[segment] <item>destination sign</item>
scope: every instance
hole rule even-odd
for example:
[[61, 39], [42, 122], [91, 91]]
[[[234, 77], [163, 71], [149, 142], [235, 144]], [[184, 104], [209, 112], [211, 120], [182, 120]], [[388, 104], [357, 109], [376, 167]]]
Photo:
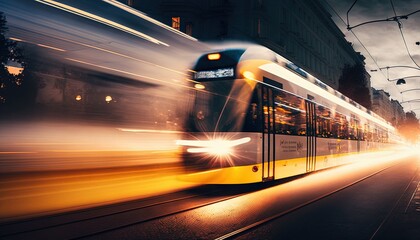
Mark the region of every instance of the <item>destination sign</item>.
[[194, 74], [195, 79], [211, 79], [220, 78], [233, 77], [234, 75], [234, 68], [223, 68], [225, 69], [220, 69], [204, 71], [199, 71]]

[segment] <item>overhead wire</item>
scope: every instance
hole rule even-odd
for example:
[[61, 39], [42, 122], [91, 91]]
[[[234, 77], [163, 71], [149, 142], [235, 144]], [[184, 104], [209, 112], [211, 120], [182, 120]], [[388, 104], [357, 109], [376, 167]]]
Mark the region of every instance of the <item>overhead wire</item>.
[[[372, 60], [374, 62], [378, 69], [380, 69], [380, 67], [376, 60], [375, 59], [366, 47], [357, 36], [352, 29], [348, 30], [350, 31], [360, 44], [367, 53]], [[355, 0], [351, 7], [350, 8], [347, 12], [347, 24], [344, 20], [336, 11], [328, 1], [329, 0], [324, 0], [326, 3], [337, 16], [347, 27], [348, 25], [348, 14], [352, 8], [358, 0]], [[384, 75], [383, 71], [380, 71], [380, 72], [386, 80], [388, 78]]]
[[[404, 34], [402, 30], [402, 25], [400, 21], [398, 20], [396, 20], [398, 24], [399, 29], [404, 43], [406, 50], [410, 58], [415, 65], [420, 68], [420, 67], [414, 59], [411, 54], [408, 47]], [[393, 0], [390, 0], [391, 5], [394, 13], [395, 17], [397, 17], [397, 15], [393, 2]], [[420, 11], [419, 9], [418, 11], [416, 11], [405, 16], [408, 16]]]
[[[400, 21], [398, 20], [395, 21], [398, 23], [399, 30], [401, 34], [406, 50], [410, 58], [415, 65], [420, 68], [420, 67], [414, 59], [411, 54], [407, 45], [404, 34], [402, 30], [402, 25]], [[394, 4], [393, 5], [393, 0], [390, 0], [391, 5], [396, 19], [397, 15]], [[409, 102], [410, 108], [413, 108], [411, 107], [411, 103], [410, 101], [406, 101]], [[410, 15], [415, 13], [419, 11], [416, 11], [410, 14]], [[402, 95], [402, 92], [401, 93]]]

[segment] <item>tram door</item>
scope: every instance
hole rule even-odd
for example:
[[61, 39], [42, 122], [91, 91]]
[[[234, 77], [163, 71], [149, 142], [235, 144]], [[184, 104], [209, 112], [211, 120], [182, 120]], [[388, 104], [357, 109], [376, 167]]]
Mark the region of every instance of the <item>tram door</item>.
[[306, 112], [306, 128], [307, 144], [306, 165], [306, 172], [311, 172], [315, 170], [316, 166], [316, 112], [315, 105], [313, 102], [306, 100], [305, 104]]
[[274, 179], [275, 167], [275, 118], [274, 93], [273, 89], [263, 85], [261, 88], [262, 92], [262, 112], [263, 120], [262, 155], [262, 181], [269, 181]]

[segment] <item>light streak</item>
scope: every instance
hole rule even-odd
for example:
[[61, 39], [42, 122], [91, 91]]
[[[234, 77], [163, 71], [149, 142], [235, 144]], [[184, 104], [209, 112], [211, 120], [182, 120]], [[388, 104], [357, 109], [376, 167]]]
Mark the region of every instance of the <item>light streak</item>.
[[166, 25], [150, 17], [143, 13], [124, 4], [114, 0], [102, 0], [105, 2], [119, 8], [128, 12], [145, 20], [155, 24], [165, 29], [184, 37], [193, 41], [197, 41], [197, 39], [190, 36], [184, 33]]
[[176, 86], [185, 87], [184, 85], [175, 83], [169, 82], [155, 78], [130, 72], [125, 71], [114, 68], [112, 68], [100, 65], [87, 62], [80, 60], [69, 58], [64, 58], [67, 60], [83, 64], [96, 67], [103, 69], [109, 70], [121, 73], [143, 78], [155, 81], [160, 82], [167, 84], [176, 85]]
[[62, 52], [66, 52], [66, 50], [59, 48], [51, 46], [44, 44], [32, 42], [17, 38], [11, 37], [8, 39], [19, 42], [23, 42], [36, 45], [41, 47], [50, 49]]
[[18, 38], [10, 37], [8, 38], [13, 41], [23, 42], [23, 40]]
[[128, 27], [123, 25], [96, 15], [79, 9], [68, 5], [51, 0], [34, 0], [36, 1], [43, 4], [62, 10], [88, 19], [95, 21], [114, 28], [125, 32], [138, 37], [159, 45], [169, 46], [170, 45], [166, 43], [159, 40], [148, 35]]
[[232, 154], [232, 148], [239, 145], [247, 143], [252, 139], [249, 137], [245, 137], [240, 139], [234, 140], [225, 140], [221, 139], [209, 140], [177, 140], [175, 145], [194, 147], [198, 148], [188, 148], [186, 152], [195, 153], [208, 153], [219, 156]]
[[108, 53], [118, 56], [133, 60], [139, 62], [144, 63], [150, 65], [173, 72], [186, 76], [189, 75], [183, 72], [179, 71], [166, 67], [153, 63], [140, 59], [136, 58], [120, 53], [110, 50], [99, 47], [94, 46], [92, 45], [79, 42], [68, 39], [67, 39], [56, 37], [57, 39], [69, 42], [83, 46], [97, 50]]
[[282, 76], [282, 78], [295, 84], [298, 85], [307, 90], [315, 93], [328, 99], [333, 102], [346, 108], [347, 109], [352, 111], [388, 129], [392, 129], [394, 128], [363, 111], [351, 104], [345, 101], [331, 93], [323, 90], [319, 88], [310, 82], [295, 74], [290, 73], [287, 69], [280, 67], [278, 64], [272, 63], [266, 64], [259, 68], [263, 70], [273, 74], [277, 76]]
[[41, 47], [50, 49], [58, 51], [65, 52], [66, 50], [59, 48], [53, 47], [48, 45], [42, 44], [36, 44], [36, 45]]
[[117, 128], [117, 130], [125, 132], [143, 133], [165, 133], [163, 134], [171, 133], [171, 134], [175, 133], [178, 134], [183, 132], [179, 131], [163, 130], [142, 129], [137, 129], [121, 128]]
[[[173, 69], [150, 62], [124, 54], [110, 50], [92, 45], [76, 41], [69, 39], [56, 36], [53, 37], [45, 35], [45, 36], [63, 41], [64, 41], [82, 46], [97, 50], [115, 55], [146, 64], [151, 65], [155, 67], [167, 70], [181, 75], [188, 76], [188, 74], [184, 72]], [[11, 37], [8, 39], [16, 41], [29, 43], [38, 45], [37, 44], [29, 41], [17, 38]], [[191, 80], [186, 80], [189, 81], [193, 81]]]

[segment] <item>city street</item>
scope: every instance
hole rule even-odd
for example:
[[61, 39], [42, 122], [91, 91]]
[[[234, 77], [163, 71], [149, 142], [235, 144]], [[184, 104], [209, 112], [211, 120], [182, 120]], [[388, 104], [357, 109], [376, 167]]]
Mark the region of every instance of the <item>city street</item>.
[[387, 239], [416, 240], [420, 237], [420, 154], [419, 91], [420, 49], [419, 45], [420, 5], [419, 1], [317, 0], [258, 1], [168, 0], [0, 0], [0, 239], [294, 239]]

